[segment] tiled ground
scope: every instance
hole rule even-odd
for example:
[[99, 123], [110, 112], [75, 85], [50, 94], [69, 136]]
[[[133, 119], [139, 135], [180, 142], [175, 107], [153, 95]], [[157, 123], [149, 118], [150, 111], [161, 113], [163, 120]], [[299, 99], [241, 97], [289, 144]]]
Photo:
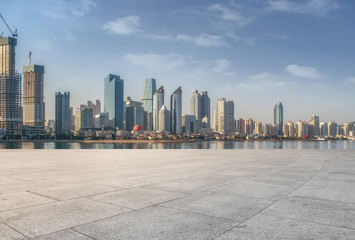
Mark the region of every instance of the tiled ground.
[[233, 239], [320, 239], [355, 239], [355, 151], [347, 150], [19, 150], [0, 150], [0, 240], [11, 239], [84, 239], [162, 239], [216, 239], [220, 240]]

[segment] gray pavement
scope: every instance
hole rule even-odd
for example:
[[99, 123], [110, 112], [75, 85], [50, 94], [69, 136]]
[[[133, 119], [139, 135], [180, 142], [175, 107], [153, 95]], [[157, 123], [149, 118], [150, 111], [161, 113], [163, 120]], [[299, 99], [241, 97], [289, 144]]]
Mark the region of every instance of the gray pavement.
[[215, 239], [219, 240], [234, 239], [320, 239], [355, 239], [355, 151], [347, 150], [0, 150], [0, 240], [15, 239], [136, 239]]

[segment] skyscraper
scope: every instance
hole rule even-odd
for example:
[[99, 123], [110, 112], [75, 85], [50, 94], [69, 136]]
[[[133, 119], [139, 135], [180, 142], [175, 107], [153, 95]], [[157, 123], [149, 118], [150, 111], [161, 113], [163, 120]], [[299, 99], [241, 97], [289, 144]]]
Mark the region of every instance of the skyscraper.
[[132, 100], [131, 97], [126, 97], [126, 130], [128, 131], [132, 131], [135, 125], [138, 125], [143, 126], [144, 116], [144, 110], [142, 104], [142, 102]]
[[216, 109], [217, 115], [217, 131], [220, 132], [225, 133], [226, 129], [226, 102], [225, 98], [221, 98], [217, 100], [217, 111]]
[[159, 112], [159, 131], [170, 131], [170, 113], [165, 105], [163, 105]]
[[153, 95], [156, 91], [156, 82], [154, 78], [148, 78], [144, 80], [142, 92], [142, 98], [141, 100], [143, 104], [144, 111], [148, 112], [147, 113], [147, 118], [145, 126], [145, 130], [152, 131], [153, 129]]
[[333, 121], [332, 121], [328, 123], [328, 136], [335, 137], [336, 137], [337, 133], [337, 127], [338, 129], [337, 123], [336, 123]]
[[226, 104], [226, 132], [229, 133], [233, 133], [235, 132], [235, 128], [234, 109], [234, 102], [232, 101], [227, 101]]
[[159, 129], [159, 112], [164, 104], [164, 87], [162, 86], [154, 93], [153, 98], [153, 129], [154, 131], [158, 131]]
[[116, 128], [123, 129], [124, 115], [124, 80], [120, 78], [120, 76], [109, 74], [104, 80], [104, 112], [108, 113], [109, 121], [109, 126]]
[[100, 100], [96, 100], [96, 112], [94, 114], [96, 115], [101, 113], [101, 104]]
[[190, 104], [190, 114], [194, 116], [198, 120], [202, 119], [201, 116], [201, 108], [200, 93], [199, 95], [198, 90], [193, 90], [191, 95]]
[[21, 97], [21, 75], [15, 71], [15, 48], [17, 44], [17, 39], [9, 37], [0, 37], [0, 129], [4, 129], [6, 131], [6, 135], [12, 137], [16, 135], [22, 134], [22, 120]]
[[171, 96], [171, 103], [170, 101], [171, 107], [171, 118], [170, 116], [171, 132], [173, 134], [181, 134], [182, 132], [182, 91], [181, 87], [178, 87], [173, 93]]
[[69, 111], [70, 101], [70, 93], [68, 92], [64, 92], [63, 94], [59, 92], [56, 93], [55, 106], [56, 106], [55, 111], [55, 131], [56, 135], [65, 134], [69, 134], [70, 132], [70, 115]]
[[275, 123], [278, 127], [278, 135], [283, 135], [283, 106], [281, 102], [280, 102], [276, 104], [274, 108], [274, 125]]
[[320, 134], [320, 127], [319, 116], [317, 116], [314, 114], [313, 114], [310, 121], [309, 128], [309, 135], [312, 137], [321, 135]]
[[202, 118], [202, 119], [206, 117], [208, 118], [208, 127], [210, 127], [210, 125], [209, 125], [211, 120], [210, 111], [210, 99], [207, 93], [207, 91], [202, 91], [202, 93], [200, 97], [200, 107], [201, 109], [200, 114], [200, 118]]
[[24, 84], [23, 85], [23, 122], [25, 133], [28, 135], [41, 135], [45, 134], [44, 128], [45, 118], [44, 88], [44, 66], [36, 65], [30, 65], [28, 66], [24, 66], [23, 71]]

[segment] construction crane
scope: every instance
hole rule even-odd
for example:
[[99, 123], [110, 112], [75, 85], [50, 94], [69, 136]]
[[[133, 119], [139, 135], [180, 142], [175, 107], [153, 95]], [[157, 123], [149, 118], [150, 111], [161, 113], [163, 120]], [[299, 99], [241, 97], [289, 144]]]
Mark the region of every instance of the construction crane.
[[17, 30], [16, 28], [13, 32], [12, 30], [9, 26], [4, 18], [1, 14], [0, 12], [0, 16], [3, 21], [4, 22], [8, 29], [11, 33], [13, 38], [17, 38], [18, 37]]

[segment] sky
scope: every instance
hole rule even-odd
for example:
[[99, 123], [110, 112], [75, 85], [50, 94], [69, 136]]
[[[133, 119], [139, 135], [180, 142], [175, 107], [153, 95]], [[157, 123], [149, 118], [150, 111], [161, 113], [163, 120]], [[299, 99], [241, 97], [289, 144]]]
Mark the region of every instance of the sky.
[[[211, 113], [216, 105], [217, 97], [235, 101], [235, 118], [250, 118], [266, 123], [273, 122], [273, 107], [280, 100], [284, 106], [284, 121], [310, 120], [312, 114], [319, 115], [321, 121], [351, 122], [355, 120], [355, 40], [354, 23], [355, 1], [349, 0], [183, 0], [1, 0], [0, 12], [11, 26], [18, 28], [18, 45], [16, 51], [17, 71], [22, 72], [23, 66], [29, 64], [28, 52], [32, 51], [32, 63], [45, 66], [45, 87], [46, 119], [54, 119], [54, 99], [56, 91], [71, 91], [71, 105], [75, 109], [89, 100], [104, 99], [104, 77], [110, 73], [121, 76], [125, 84], [124, 96], [131, 96], [133, 100], [141, 100], [143, 78], [155, 78], [158, 86], [165, 85], [165, 104], [169, 107], [170, 95], [178, 86], [182, 86], [183, 96], [183, 113], [189, 114], [192, 89], [207, 90], [211, 100]], [[10, 33], [1, 21], [0, 30], [6, 37]]]

